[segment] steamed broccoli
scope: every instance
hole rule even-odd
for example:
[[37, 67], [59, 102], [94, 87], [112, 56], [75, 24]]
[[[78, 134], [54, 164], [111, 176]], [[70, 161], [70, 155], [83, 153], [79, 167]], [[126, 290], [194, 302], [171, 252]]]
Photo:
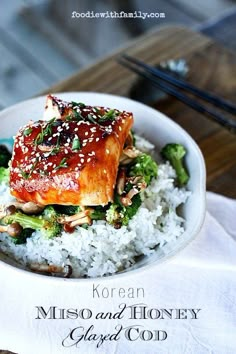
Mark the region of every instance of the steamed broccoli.
[[120, 214], [118, 210], [119, 206], [118, 204], [114, 203], [112, 203], [106, 212], [106, 220], [109, 224], [113, 224], [119, 222], [120, 218]]
[[8, 184], [9, 180], [9, 168], [0, 167], [0, 184], [3, 183], [4, 183]]
[[135, 158], [134, 163], [131, 167], [128, 173], [130, 177], [131, 176], [142, 176], [147, 184], [148, 185], [149, 185], [152, 179], [152, 178], [157, 177], [157, 171], [158, 167], [156, 162], [154, 161], [150, 155], [143, 153], [141, 155]]
[[137, 212], [142, 203], [141, 199], [140, 194], [136, 194], [132, 199], [132, 205], [128, 206], [124, 206], [117, 200], [118, 196], [116, 199], [117, 201], [116, 203], [112, 203], [106, 212], [106, 221], [110, 224], [114, 225], [118, 224], [127, 226], [130, 220]]
[[2, 145], [0, 145], [0, 167], [4, 167], [6, 168], [8, 167], [8, 163], [11, 158], [11, 154], [9, 150], [8, 150], [6, 146]]
[[189, 178], [189, 176], [184, 166], [183, 159], [186, 153], [186, 151], [183, 145], [174, 143], [170, 143], [170, 144], [165, 145], [163, 149], [161, 151], [162, 157], [168, 160], [169, 160], [174, 169], [175, 169], [179, 186], [183, 186], [184, 185], [188, 182]]
[[41, 216], [31, 216], [21, 213], [23, 212], [18, 211], [10, 215], [8, 215], [2, 219], [3, 222], [7, 224], [13, 224], [11, 223], [16, 222], [18, 223], [25, 229], [41, 230], [43, 234], [46, 238], [52, 238], [60, 234], [61, 230], [61, 226], [57, 221], [58, 214], [52, 206], [47, 206], [44, 210]]

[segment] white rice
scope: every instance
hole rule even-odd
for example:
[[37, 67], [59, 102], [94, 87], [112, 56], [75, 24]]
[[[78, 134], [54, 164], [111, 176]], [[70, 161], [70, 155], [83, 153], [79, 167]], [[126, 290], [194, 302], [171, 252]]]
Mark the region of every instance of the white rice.
[[[88, 230], [79, 228], [71, 234], [63, 232], [61, 236], [50, 240], [46, 239], [42, 236], [40, 231], [35, 232], [32, 237], [28, 238], [26, 244], [19, 245], [15, 245], [7, 234], [4, 233], [0, 234], [0, 249], [6, 254], [15, 259], [20, 263], [26, 265], [37, 262], [57, 265], [70, 264], [73, 269], [72, 277], [97, 277], [114, 273], [130, 266], [135, 263], [135, 258], [139, 255], [149, 255], [156, 251], [152, 249], [158, 245], [161, 247], [167, 243], [173, 242], [184, 233], [184, 219], [177, 215], [176, 209], [181, 204], [185, 203], [190, 193], [183, 188], [176, 188], [174, 185], [175, 171], [168, 163], [158, 165], [158, 176], [145, 191], [142, 204], [136, 215], [131, 220], [128, 226], [123, 226], [119, 229], [116, 229], [104, 221], [96, 221]], [[0, 204], [5, 204], [15, 199], [10, 196], [8, 187], [2, 184], [0, 187]], [[149, 150], [153, 148], [152, 144], [138, 137], [137, 146], [144, 151]]]

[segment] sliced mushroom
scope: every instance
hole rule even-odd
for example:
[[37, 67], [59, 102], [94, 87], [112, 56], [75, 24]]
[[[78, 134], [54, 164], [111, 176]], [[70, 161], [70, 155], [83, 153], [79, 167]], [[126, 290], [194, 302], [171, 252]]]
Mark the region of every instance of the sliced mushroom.
[[128, 195], [121, 197], [120, 199], [121, 203], [125, 206], [129, 206], [132, 205], [132, 200], [128, 197], [126, 196]]
[[72, 227], [79, 226], [85, 224], [91, 225], [92, 224], [92, 220], [89, 216], [85, 216], [87, 217], [81, 218], [70, 223], [71, 228]]
[[124, 149], [123, 150], [123, 154], [129, 157], [129, 158], [133, 158], [132, 159], [137, 157], [138, 156], [142, 154], [142, 152], [133, 146], [128, 146]]
[[69, 278], [72, 274], [73, 270], [71, 266], [72, 265], [59, 266], [51, 264], [52, 265], [37, 263], [33, 263], [29, 265], [29, 267], [30, 269], [37, 272], [50, 273], [60, 274], [64, 276], [65, 278]]
[[126, 173], [124, 168], [121, 168], [119, 171], [117, 179], [117, 192], [120, 196], [123, 193], [125, 185], [126, 177]]
[[123, 196], [120, 198], [121, 202], [124, 206], [128, 206], [132, 205], [132, 199], [136, 194], [140, 193], [141, 190], [145, 189], [147, 185], [145, 181], [142, 180], [142, 181], [138, 183], [124, 196]]
[[134, 177], [129, 177], [128, 176], [127, 181], [134, 185], [138, 185], [136, 184], [140, 182], [143, 181], [143, 176], [132, 176]]
[[1, 205], [0, 208], [0, 219], [6, 216], [7, 215], [11, 215], [15, 213], [16, 211], [16, 209], [22, 210], [25, 214], [38, 214], [42, 212], [44, 208], [44, 206], [36, 204], [32, 202], [22, 203], [24, 202], [22, 202], [15, 201], [8, 205]]
[[63, 215], [58, 218], [58, 222], [63, 224], [66, 223], [70, 223], [77, 220], [81, 219], [89, 215], [90, 213], [90, 211], [89, 210], [85, 210], [83, 211], [82, 211], [73, 215], [68, 216], [64, 215]]
[[133, 187], [125, 196], [121, 197], [121, 203], [125, 206], [133, 205], [132, 204], [132, 200], [133, 196], [139, 193], [140, 192], [137, 188]]
[[127, 146], [123, 151], [121, 156], [120, 159], [120, 164], [122, 165], [126, 165], [132, 162], [133, 159], [142, 154], [142, 152], [137, 149], [133, 146]]
[[119, 160], [120, 165], [124, 165], [123, 166], [130, 164], [132, 161], [132, 159], [127, 157], [125, 154], [122, 154], [120, 158], [120, 162]]
[[44, 206], [36, 204], [32, 202], [27, 202], [25, 203], [16, 201], [11, 204], [13, 207], [14, 205], [16, 209], [20, 209], [21, 210], [26, 214], [37, 214], [42, 212], [44, 208]]
[[15, 222], [9, 225], [0, 225], [0, 232], [5, 232], [9, 234], [9, 236], [13, 237], [14, 238], [18, 237], [21, 233], [23, 229], [19, 223]]
[[87, 224], [91, 225], [92, 224], [92, 220], [90, 216], [90, 214], [91, 210], [87, 209], [76, 214], [69, 216], [64, 215], [58, 218], [58, 222], [62, 224], [66, 224], [69, 225], [70, 228], [73, 228], [80, 225]]

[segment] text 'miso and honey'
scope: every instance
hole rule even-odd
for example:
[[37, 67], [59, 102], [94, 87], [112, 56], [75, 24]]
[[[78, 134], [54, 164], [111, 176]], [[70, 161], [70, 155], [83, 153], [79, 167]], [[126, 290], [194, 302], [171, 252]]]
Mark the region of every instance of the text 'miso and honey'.
[[113, 200], [114, 192], [120, 157], [127, 137], [133, 124], [133, 118], [132, 113], [122, 112], [115, 109], [107, 109], [103, 107], [94, 107], [74, 102], [68, 103], [49, 95], [47, 99], [44, 117], [47, 120], [32, 121], [20, 129], [15, 139], [10, 174], [10, 182], [11, 194], [23, 202], [32, 202], [43, 205], [54, 204], [87, 206], [88, 205], [105, 205]]

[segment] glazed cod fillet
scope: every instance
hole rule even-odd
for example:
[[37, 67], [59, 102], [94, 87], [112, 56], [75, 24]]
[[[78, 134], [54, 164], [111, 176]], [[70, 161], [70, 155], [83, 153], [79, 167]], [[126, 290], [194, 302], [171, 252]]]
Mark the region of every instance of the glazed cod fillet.
[[66, 103], [52, 96], [48, 96], [44, 118], [48, 120], [40, 120], [36, 122], [32, 122], [20, 129], [15, 139], [10, 172], [10, 184], [11, 194], [21, 201], [26, 202], [30, 201], [42, 205], [54, 204], [87, 206], [91, 205], [105, 205], [113, 200], [115, 186], [119, 162], [123, 147], [133, 122], [133, 117], [131, 113], [106, 109], [102, 107], [93, 107], [74, 102]]

